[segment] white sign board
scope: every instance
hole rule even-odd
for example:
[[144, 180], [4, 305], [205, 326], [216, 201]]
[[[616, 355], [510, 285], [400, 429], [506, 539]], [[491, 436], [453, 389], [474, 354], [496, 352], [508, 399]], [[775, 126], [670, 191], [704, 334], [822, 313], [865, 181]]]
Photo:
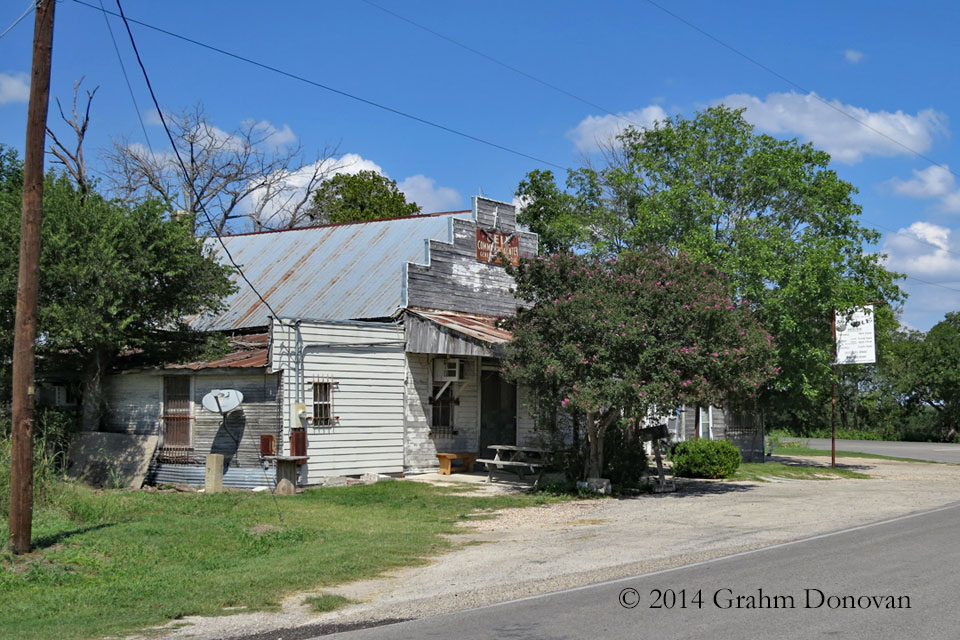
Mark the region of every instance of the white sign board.
[[848, 314], [836, 313], [835, 317], [836, 327], [836, 364], [870, 364], [876, 362], [875, 334], [875, 319], [873, 305], [867, 305]]

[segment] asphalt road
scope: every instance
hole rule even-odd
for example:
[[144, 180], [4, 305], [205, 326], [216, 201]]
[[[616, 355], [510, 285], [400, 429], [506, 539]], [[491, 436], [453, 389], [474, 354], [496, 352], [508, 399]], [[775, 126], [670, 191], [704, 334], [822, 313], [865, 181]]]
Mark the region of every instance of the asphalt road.
[[960, 620], [957, 596], [960, 591], [960, 549], [957, 544], [960, 503], [930, 511], [665, 571], [426, 619], [326, 636], [325, 639], [475, 639], [548, 640], [602, 638], [742, 640], [746, 638], [831, 638], [884, 640], [957, 638]]
[[[838, 450], [852, 451], [890, 456], [911, 458], [937, 462], [960, 464], [960, 444], [931, 443], [927, 442], [898, 442], [880, 441], [846, 440], [837, 439], [836, 444]], [[785, 439], [805, 441], [809, 448], [830, 450], [831, 444], [831, 439], [808, 438], [810, 439]]]

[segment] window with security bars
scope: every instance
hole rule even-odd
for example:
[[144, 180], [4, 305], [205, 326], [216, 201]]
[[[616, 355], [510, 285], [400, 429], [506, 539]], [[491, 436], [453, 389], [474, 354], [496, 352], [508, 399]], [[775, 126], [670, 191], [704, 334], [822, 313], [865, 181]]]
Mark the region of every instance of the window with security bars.
[[334, 414], [333, 391], [333, 382], [329, 381], [322, 381], [313, 383], [313, 425], [319, 427], [326, 427], [333, 426], [335, 418]]
[[433, 392], [431, 428], [432, 435], [447, 436], [453, 435], [454, 401], [451, 385], [447, 384], [445, 388], [439, 385], [434, 387]]
[[191, 380], [189, 376], [165, 376], [164, 380], [163, 413], [163, 446], [167, 448], [186, 449], [191, 447], [191, 433], [192, 411], [190, 393]]

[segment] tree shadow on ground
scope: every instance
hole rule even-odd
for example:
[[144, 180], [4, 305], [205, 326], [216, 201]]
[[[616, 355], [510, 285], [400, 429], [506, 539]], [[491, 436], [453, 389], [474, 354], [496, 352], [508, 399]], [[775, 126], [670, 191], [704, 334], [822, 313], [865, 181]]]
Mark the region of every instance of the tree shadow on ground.
[[[786, 466], [823, 468], [831, 468], [830, 462], [821, 462], [805, 457], [786, 457], [773, 455], [768, 457], [767, 461], [780, 463]], [[840, 464], [839, 462], [835, 468], [856, 471], [863, 471], [876, 468], [876, 465], [864, 464]]]
[[673, 497], [681, 498], [711, 495], [719, 495], [731, 493], [743, 493], [755, 489], [760, 483], [748, 482], [733, 483], [721, 480], [703, 480], [679, 479], [676, 485], [676, 490], [660, 493], [648, 493], [644, 492], [637, 495], [620, 495], [617, 499], [626, 500]]

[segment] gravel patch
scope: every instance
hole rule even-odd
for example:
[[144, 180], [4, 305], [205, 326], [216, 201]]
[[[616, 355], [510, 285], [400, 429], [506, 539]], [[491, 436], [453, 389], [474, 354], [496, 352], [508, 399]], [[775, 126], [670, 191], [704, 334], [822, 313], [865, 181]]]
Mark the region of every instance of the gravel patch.
[[[338, 611], [317, 616], [302, 604], [307, 593], [287, 598], [279, 612], [255, 612], [208, 618], [188, 618], [171, 623], [166, 638], [273, 640], [310, 637], [347, 629], [341, 625], [371, 625], [434, 615], [677, 566], [899, 516], [960, 501], [960, 466], [838, 457], [840, 466], [870, 475], [870, 479], [786, 480], [775, 482], [682, 482], [675, 493], [653, 494], [621, 499], [584, 500], [499, 512], [492, 519], [471, 521], [455, 539], [464, 544], [458, 549], [438, 557], [428, 565], [399, 570], [378, 578], [323, 590], [359, 602]], [[809, 458], [816, 464], [829, 465], [829, 458]]]

